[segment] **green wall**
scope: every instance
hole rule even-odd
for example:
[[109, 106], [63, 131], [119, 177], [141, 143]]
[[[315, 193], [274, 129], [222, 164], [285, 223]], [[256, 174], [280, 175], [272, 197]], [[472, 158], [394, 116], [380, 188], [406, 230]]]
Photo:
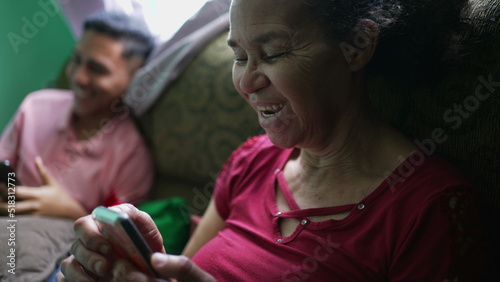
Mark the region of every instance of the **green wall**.
[[75, 41], [60, 8], [53, 4], [58, 3], [64, 4], [66, 0], [0, 0], [0, 133], [4, 129], [24, 97], [29, 93], [35, 90], [52, 87], [57, 76], [72, 51]]

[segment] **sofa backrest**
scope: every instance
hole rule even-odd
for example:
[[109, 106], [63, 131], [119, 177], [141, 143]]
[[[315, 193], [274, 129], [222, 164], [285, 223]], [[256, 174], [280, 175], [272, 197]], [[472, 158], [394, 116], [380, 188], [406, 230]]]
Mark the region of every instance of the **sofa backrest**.
[[207, 45], [189, 64], [180, 78], [165, 89], [152, 108], [139, 118], [139, 124], [151, 147], [157, 171], [157, 176], [151, 196], [155, 199], [173, 196], [181, 196], [186, 198], [194, 213], [201, 214], [208, 204], [218, 171], [231, 153], [249, 137], [262, 133], [255, 111], [245, 102], [233, 87], [231, 75], [233, 57], [232, 52], [226, 44], [227, 32], [223, 32]]
[[500, 251], [499, 235], [500, 233], [500, 98], [500, 1], [493, 0], [472, 1], [472, 22], [476, 33], [482, 37], [481, 41], [468, 57], [455, 68], [436, 83], [422, 84], [417, 87], [407, 88], [399, 86], [395, 83], [383, 78], [371, 80], [371, 98], [380, 114], [391, 123], [422, 146], [443, 156], [459, 168], [470, 179], [477, 189], [480, 197], [481, 209], [490, 243], [491, 256], [489, 261], [492, 270], [500, 265], [497, 255]]

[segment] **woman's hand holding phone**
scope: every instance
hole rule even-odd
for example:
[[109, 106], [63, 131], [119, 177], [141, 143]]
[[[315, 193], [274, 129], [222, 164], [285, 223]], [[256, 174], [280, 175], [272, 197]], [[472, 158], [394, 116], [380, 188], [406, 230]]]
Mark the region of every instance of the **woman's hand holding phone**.
[[92, 217], [97, 223], [101, 232], [111, 243], [115, 252], [120, 258], [124, 258], [131, 262], [144, 273], [151, 276], [157, 276], [152, 268], [150, 263], [153, 252], [134, 223], [126, 213], [117, 212], [102, 206], [93, 209]]
[[[83, 276], [90, 281], [110, 281], [112, 277], [115, 281], [158, 281], [156, 277], [143, 272], [128, 259], [116, 258], [111, 241], [102, 234], [97, 222], [90, 215], [78, 219], [75, 224], [76, 239], [71, 250], [73, 255], [63, 261], [61, 265], [62, 272], [57, 277], [57, 281], [80, 281]], [[125, 213], [135, 224], [139, 232], [150, 247], [153, 253], [151, 260], [151, 264], [157, 275], [165, 279], [174, 279], [178, 281], [215, 281], [213, 277], [196, 266], [191, 260], [184, 256], [177, 256], [165, 254], [161, 235], [150, 216], [129, 204], [123, 204], [109, 208], [115, 211]]]
[[[110, 240], [103, 235], [98, 224], [92, 217], [92, 214], [78, 219], [75, 223], [75, 231], [77, 239], [74, 243], [71, 250], [73, 255], [67, 259], [62, 264], [62, 271], [66, 279], [61, 274], [57, 281], [73, 281], [78, 280], [82, 277], [85, 277], [91, 281], [106, 281], [109, 277], [118, 258], [114, 255], [113, 246]], [[131, 220], [135, 223], [138, 229], [153, 252], [165, 252], [161, 235], [150, 216], [129, 204], [123, 204], [109, 208], [117, 212], [126, 213]]]

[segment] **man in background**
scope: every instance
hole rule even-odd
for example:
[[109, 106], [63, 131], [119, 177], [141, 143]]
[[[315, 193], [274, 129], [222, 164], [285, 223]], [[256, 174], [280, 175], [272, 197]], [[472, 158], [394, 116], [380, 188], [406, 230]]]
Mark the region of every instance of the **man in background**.
[[[146, 198], [153, 179], [152, 161], [146, 145], [137, 129], [127, 107], [121, 101], [134, 74], [146, 61], [154, 46], [154, 40], [144, 22], [124, 14], [105, 12], [91, 15], [84, 23], [83, 34], [75, 48], [67, 68], [67, 74], [72, 90], [47, 89], [33, 92], [26, 97], [0, 139], [0, 160], [8, 160], [15, 172], [15, 178], [23, 184], [15, 188], [15, 195], [9, 194], [13, 189], [0, 188], [2, 199], [0, 203], [0, 215], [6, 216], [5, 220], [15, 217], [19, 219], [18, 227], [25, 231], [17, 233], [17, 264], [27, 273], [37, 270], [34, 264], [39, 250], [50, 248], [52, 243], [58, 244], [55, 253], [63, 255], [72, 239], [72, 221], [56, 221], [53, 217], [75, 219], [87, 214], [100, 205], [107, 206], [125, 202], [137, 204]], [[28, 235], [48, 229], [52, 240], [47, 246], [42, 242], [33, 242]], [[23, 273], [12, 275], [0, 273], [0, 280], [19, 279]], [[33, 257], [23, 265], [23, 250]], [[15, 210], [6, 200], [15, 196]], [[64, 238], [59, 241], [57, 229]], [[9, 238], [2, 230], [0, 237]], [[44, 261], [49, 258], [40, 256]]]

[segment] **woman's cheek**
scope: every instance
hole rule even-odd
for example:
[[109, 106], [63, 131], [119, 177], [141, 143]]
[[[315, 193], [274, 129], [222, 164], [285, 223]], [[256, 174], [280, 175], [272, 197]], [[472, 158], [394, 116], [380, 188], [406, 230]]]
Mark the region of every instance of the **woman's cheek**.
[[248, 103], [249, 99], [248, 95], [244, 94], [240, 86], [241, 80], [241, 71], [235, 66], [233, 66], [233, 67], [232, 77], [233, 85], [239, 94], [240, 94]]

